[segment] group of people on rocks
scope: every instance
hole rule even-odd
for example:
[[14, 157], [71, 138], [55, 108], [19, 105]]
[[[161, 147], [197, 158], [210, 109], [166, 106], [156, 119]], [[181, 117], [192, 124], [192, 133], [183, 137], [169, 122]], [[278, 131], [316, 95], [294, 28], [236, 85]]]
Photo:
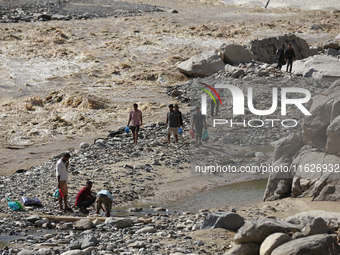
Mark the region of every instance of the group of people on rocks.
[[[91, 206], [95, 201], [96, 205], [96, 214], [99, 214], [101, 208], [106, 213], [106, 217], [110, 217], [110, 213], [112, 206], [113, 198], [110, 192], [106, 190], [101, 191], [94, 197], [91, 192], [92, 185], [92, 181], [87, 181], [86, 186], [81, 189], [78, 193], [76, 197], [75, 206], [79, 208], [81, 212], [87, 214], [87, 207]], [[61, 159], [57, 162], [56, 167], [56, 173], [58, 184], [58, 188], [64, 196], [59, 197], [59, 210], [66, 210], [73, 211], [68, 205], [67, 201], [68, 195], [68, 189], [67, 185], [68, 179], [68, 175], [69, 161], [71, 157], [70, 153], [65, 153]], [[64, 208], [63, 205], [63, 201], [64, 203]]]
[[293, 48], [292, 50], [292, 44], [290, 43], [288, 43], [288, 47], [286, 50], [284, 43], [283, 43], [281, 47], [276, 51], [277, 65], [277, 69], [280, 71], [285, 62], [287, 63], [286, 68], [286, 72], [287, 72], [291, 73], [292, 71], [293, 61], [295, 61], [296, 57], [294, 50]]

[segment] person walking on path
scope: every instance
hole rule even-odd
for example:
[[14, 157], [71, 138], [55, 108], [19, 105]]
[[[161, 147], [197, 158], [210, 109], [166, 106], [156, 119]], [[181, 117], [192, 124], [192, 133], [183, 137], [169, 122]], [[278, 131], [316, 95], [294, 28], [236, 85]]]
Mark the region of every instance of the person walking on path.
[[295, 53], [291, 46], [291, 42], [290, 44], [289, 42], [288, 47], [285, 51], [285, 61], [287, 61], [287, 66], [286, 71], [287, 73], [289, 68], [289, 73], [293, 72], [292, 71], [293, 60], [294, 62], [296, 58]]
[[67, 205], [67, 201], [68, 187], [67, 189], [68, 174], [69, 160], [71, 157], [69, 153], [65, 153], [61, 159], [60, 158], [56, 165], [56, 173], [58, 184], [58, 189], [60, 189], [64, 195], [63, 197], [59, 197], [59, 209], [63, 211], [62, 200], [64, 198], [65, 211], [66, 210], [70, 210], [71, 208]]
[[131, 125], [130, 128], [132, 132], [135, 146], [137, 143], [138, 138], [138, 134], [141, 124], [142, 126], [142, 114], [141, 110], [138, 109], [138, 106], [135, 102], [133, 105], [133, 110], [131, 110], [129, 117], [128, 124], [127, 126], [129, 127], [131, 121]]
[[173, 108], [173, 104], [170, 104], [169, 107], [169, 112], [167, 113], [166, 124], [167, 126], [169, 123], [167, 135], [168, 139], [168, 144], [170, 144], [170, 138], [172, 133], [174, 134], [175, 138], [175, 142], [178, 143], [178, 129], [180, 125], [180, 122], [178, 114]]
[[112, 196], [110, 192], [106, 190], [102, 190], [97, 194], [96, 203], [96, 214], [99, 214], [101, 208], [105, 213], [106, 211], [106, 217], [110, 217], [110, 212], [112, 208], [113, 197]]
[[96, 198], [97, 197], [92, 196], [91, 191], [92, 186], [92, 182], [91, 181], [87, 181], [86, 186], [81, 189], [78, 193], [76, 197], [75, 206], [79, 208], [81, 212], [88, 214], [87, 207], [88, 207], [92, 205], [95, 202]]
[[199, 106], [196, 107], [196, 112], [193, 116], [192, 130], [193, 129], [195, 125], [196, 137], [196, 145], [200, 145], [203, 143], [201, 142], [203, 131], [203, 127], [207, 128], [205, 117], [205, 115], [202, 115]]
[[176, 103], [175, 106], [175, 111], [177, 112], [179, 119], [179, 126], [183, 128], [183, 121], [182, 114], [179, 110], [179, 107]]
[[283, 63], [284, 65], [285, 55], [285, 47], [283, 43], [281, 47], [282, 48], [280, 48], [276, 51], [277, 65], [277, 69], [280, 70], [281, 70]]

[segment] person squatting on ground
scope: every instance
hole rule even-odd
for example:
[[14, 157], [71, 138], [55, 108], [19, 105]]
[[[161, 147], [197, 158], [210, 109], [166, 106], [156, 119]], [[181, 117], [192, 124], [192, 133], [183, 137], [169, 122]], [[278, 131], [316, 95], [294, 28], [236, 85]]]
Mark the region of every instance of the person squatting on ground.
[[92, 182], [91, 181], [87, 181], [86, 186], [81, 189], [78, 193], [76, 197], [75, 206], [79, 208], [82, 213], [88, 213], [87, 208], [88, 207], [92, 205], [95, 202], [96, 198], [97, 197], [92, 196], [91, 191], [92, 186]]
[[110, 192], [106, 190], [102, 190], [97, 194], [96, 203], [96, 214], [99, 214], [101, 208], [105, 213], [106, 211], [106, 217], [110, 217], [110, 212], [112, 208], [113, 197], [112, 196]]
[[[138, 106], [135, 102], [133, 105], [133, 111], [132, 109], [129, 116], [128, 125], [127, 125], [131, 130], [133, 135], [134, 143], [135, 144], [137, 144], [138, 137], [138, 133], [141, 125], [142, 125], [142, 114], [141, 110], [138, 109]], [[131, 121], [131, 126], [129, 127], [130, 123]]]
[[67, 201], [68, 187], [67, 189], [68, 173], [69, 161], [70, 157], [71, 157], [69, 153], [65, 153], [61, 159], [60, 158], [56, 165], [56, 173], [58, 184], [58, 189], [60, 189], [64, 195], [62, 199], [62, 197], [59, 197], [59, 209], [62, 210], [63, 210], [62, 201], [64, 199], [65, 210], [70, 210], [71, 208], [67, 205]]
[[288, 47], [285, 51], [285, 61], [287, 61], [287, 66], [286, 71], [287, 73], [289, 68], [289, 73], [293, 72], [292, 71], [293, 60], [294, 62], [296, 58], [295, 53], [291, 46], [291, 42], [290, 44], [289, 42]]
[[281, 47], [282, 48], [280, 48], [276, 51], [277, 67], [275, 67], [279, 70], [281, 70], [283, 63], [284, 65], [285, 55], [285, 47], [283, 43]]
[[167, 113], [166, 124], [167, 126], [169, 122], [167, 135], [168, 139], [168, 144], [170, 144], [170, 138], [172, 133], [174, 134], [175, 138], [175, 142], [178, 143], [178, 130], [180, 123], [179, 117], [177, 112], [175, 110], [174, 112], [173, 106], [171, 103], [169, 106], [169, 112]]
[[196, 107], [196, 112], [193, 116], [192, 130], [193, 129], [195, 125], [196, 137], [196, 145], [200, 145], [203, 143], [201, 142], [203, 131], [203, 127], [207, 128], [205, 117], [205, 115], [202, 115], [199, 106]]

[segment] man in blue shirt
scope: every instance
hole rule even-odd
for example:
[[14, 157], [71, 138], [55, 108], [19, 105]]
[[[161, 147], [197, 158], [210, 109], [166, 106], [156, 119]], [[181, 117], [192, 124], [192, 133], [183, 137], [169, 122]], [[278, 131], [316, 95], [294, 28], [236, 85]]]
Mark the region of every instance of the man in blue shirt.
[[105, 213], [106, 211], [106, 217], [110, 217], [110, 212], [112, 208], [113, 197], [112, 196], [110, 192], [106, 190], [102, 190], [97, 194], [96, 203], [96, 214], [99, 214], [100, 209], [102, 209]]

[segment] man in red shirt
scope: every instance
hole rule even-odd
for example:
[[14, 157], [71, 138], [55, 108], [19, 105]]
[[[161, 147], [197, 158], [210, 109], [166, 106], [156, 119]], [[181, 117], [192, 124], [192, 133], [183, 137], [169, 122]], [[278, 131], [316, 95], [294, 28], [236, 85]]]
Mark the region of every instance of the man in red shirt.
[[86, 186], [79, 191], [76, 198], [75, 205], [76, 207], [80, 208], [80, 211], [84, 213], [88, 213], [87, 209], [85, 209], [94, 203], [96, 198], [91, 194], [92, 183], [91, 181], [87, 181]]

